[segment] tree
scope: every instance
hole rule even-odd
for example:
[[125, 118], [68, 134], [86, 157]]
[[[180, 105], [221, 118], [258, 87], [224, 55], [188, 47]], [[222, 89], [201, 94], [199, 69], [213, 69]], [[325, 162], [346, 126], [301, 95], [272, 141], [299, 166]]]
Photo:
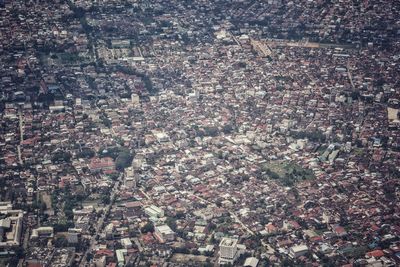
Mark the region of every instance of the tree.
[[154, 231], [154, 226], [152, 222], [149, 222], [141, 228], [141, 232], [143, 233], [147, 233], [149, 232], [153, 233]]
[[106, 204], [110, 204], [111, 200], [110, 196], [107, 192], [107, 194], [103, 194], [101, 197], [101, 201], [102, 203], [108, 205]]
[[270, 265], [270, 260], [268, 258], [264, 258], [266, 259], [262, 259], [264, 260], [262, 261], [261, 266], [265, 267], [269, 267]]
[[51, 104], [50, 103], [54, 101], [54, 95], [51, 93], [40, 93], [38, 97], [38, 102], [41, 102], [47, 105], [47, 106]]
[[70, 162], [71, 158], [71, 154], [69, 152], [63, 151], [57, 151], [57, 152], [53, 154], [52, 158], [52, 162]]
[[225, 134], [229, 134], [232, 133], [233, 129], [233, 126], [230, 124], [228, 124], [224, 126], [222, 130]]
[[294, 262], [288, 258], [284, 258], [282, 261], [282, 264], [280, 265], [285, 266], [295, 266]]
[[125, 168], [131, 165], [133, 157], [132, 156], [128, 151], [121, 151], [116, 159], [116, 169], [120, 171], [121, 171]]
[[213, 251], [206, 251], [205, 250], [204, 255], [208, 257], [211, 257], [215, 254], [214, 253]]
[[119, 174], [117, 173], [111, 173], [109, 176], [112, 180], [117, 181], [117, 180], [119, 176]]
[[60, 236], [56, 238], [55, 243], [54, 242], [55, 247], [64, 247], [68, 246], [68, 241], [64, 236]]
[[185, 218], [185, 213], [181, 211], [179, 211], [175, 214], [174, 218], [178, 219], [182, 219]]
[[210, 136], [214, 137], [218, 135], [219, 133], [219, 131], [217, 127], [204, 127], [204, 133], [206, 136]]
[[77, 158], [90, 158], [94, 157], [95, 153], [92, 149], [88, 148], [83, 148], [82, 151], [77, 154]]
[[166, 224], [174, 231], [176, 231], [177, 226], [176, 221], [174, 218], [168, 217], [166, 221]]
[[65, 232], [70, 228], [74, 227], [74, 223], [72, 222], [66, 222], [62, 223], [58, 223], [53, 225], [54, 231], [57, 232]]

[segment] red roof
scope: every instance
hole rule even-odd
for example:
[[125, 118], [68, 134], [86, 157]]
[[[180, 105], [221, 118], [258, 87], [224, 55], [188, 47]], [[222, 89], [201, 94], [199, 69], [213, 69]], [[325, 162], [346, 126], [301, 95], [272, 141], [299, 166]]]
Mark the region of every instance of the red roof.
[[297, 223], [299, 222], [293, 221], [289, 221], [289, 223], [293, 228], [298, 229], [302, 227]]
[[381, 250], [374, 250], [369, 252], [368, 251], [367, 256], [378, 258], [379, 258], [383, 256], [384, 256], [384, 252]]
[[115, 166], [113, 159], [109, 157], [104, 157], [106, 158], [92, 158], [91, 162], [90, 163], [90, 168], [93, 170], [98, 170], [102, 169], [103, 170], [110, 169], [114, 170]]
[[125, 207], [128, 208], [137, 208], [142, 206], [142, 203], [139, 201], [133, 201], [125, 203]]
[[153, 243], [155, 240], [152, 234], [150, 232], [145, 235], [141, 235], [143, 236], [141, 238], [144, 243], [147, 244]]
[[273, 224], [268, 224], [264, 227], [268, 230], [268, 232], [272, 233], [270, 232], [275, 232], [277, 230], [277, 226], [276, 228]]
[[97, 251], [96, 254], [97, 255], [104, 255], [109, 257], [113, 257], [114, 256], [114, 252], [112, 250], [106, 249], [101, 249]]
[[322, 241], [323, 240], [321, 236], [315, 236], [310, 239], [315, 242], [320, 241]]
[[379, 230], [380, 228], [375, 224], [374, 223], [371, 227], [372, 230], [375, 231]]
[[345, 231], [344, 227], [340, 226], [338, 226], [334, 228], [335, 233], [340, 234], [346, 233], [346, 229]]

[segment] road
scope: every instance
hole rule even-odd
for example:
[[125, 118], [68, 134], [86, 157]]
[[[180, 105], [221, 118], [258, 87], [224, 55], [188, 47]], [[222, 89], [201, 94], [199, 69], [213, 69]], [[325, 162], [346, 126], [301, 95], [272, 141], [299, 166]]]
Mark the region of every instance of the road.
[[21, 165], [23, 165], [22, 157], [21, 153], [21, 149], [20, 145], [17, 145], [18, 158], [20, 166]]
[[275, 46], [285, 46], [294, 47], [315, 48], [335, 48], [350, 49], [354, 49], [355, 45], [336, 43], [333, 44], [329, 43], [324, 43], [310, 42], [306, 40], [295, 41], [287, 39], [279, 39], [270, 38], [263, 40], [263, 41], [270, 45]]
[[[21, 109], [18, 110], [19, 119], [19, 123], [20, 139], [20, 143], [21, 145], [24, 140], [23, 137], [23, 118]], [[18, 158], [20, 165], [24, 165], [23, 164], [21, 153], [21, 148], [19, 144], [17, 147], [18, 154]]]
[[151, 200], [151, 197], [146, 193], [145, 193], [143, 189], [139, 189], [140, 192], [149, 200]]
[[96, 244], [96, 239], [103, 229], [104, 227], [104, 222], [112, 207], [114, 203], [116, 195], [119, 190], [120, 186], [121, 183], [122, 185], [123, 174], [121, 173], [114, 185], [111, 191], [110, 202], [105, 208], [103, 213], [101, 217], [99, 219], [95, 227], [95, 232], [92, 236], [90, 240], [88, 249], [85, 252], [80, 262], [79, 266], [82, 267], [86, 266], [87, 261], [86, 260], [88, 255], [94, 248]]
[[346, 69], [347, 67], [347, 72], [348, 78], [350, 82], [354, 92], [355, 90], [355, 86], [353, 81], [352, 76], [350, 69], [350, 63], [348, 59], [347, 64]]
[[136, 245], [138, 248], [139, 252], [142, 252], [143, 251], [143, 247], [141, 245], [139, 240], [137, 239], [139, 238], [134, 238], [133, 240]]

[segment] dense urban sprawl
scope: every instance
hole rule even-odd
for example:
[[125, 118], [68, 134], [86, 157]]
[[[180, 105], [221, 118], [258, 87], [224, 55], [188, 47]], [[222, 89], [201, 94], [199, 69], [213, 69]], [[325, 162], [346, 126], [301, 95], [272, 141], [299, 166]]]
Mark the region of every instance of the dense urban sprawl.
[[274, 0], [175, 1], [155, 0], [52, 0], [1, 0], [0, 5], [0, 265], [19, 266], [93, 266], [97, 267], [134, 266], [398, 266], [400, 262], [400, 111], [400, 2], [385, 0], [372, 1]]

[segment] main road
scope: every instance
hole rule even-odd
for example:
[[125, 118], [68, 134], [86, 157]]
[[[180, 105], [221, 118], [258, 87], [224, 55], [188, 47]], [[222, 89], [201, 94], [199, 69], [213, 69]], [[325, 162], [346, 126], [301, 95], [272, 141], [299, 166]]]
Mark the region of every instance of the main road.
[[89, 246], [82, 257], [79, 266], [82, 267], [86, 266], [88, 254], [93, 250], [95, 246], [97, 241], [96, 240], [98, 236], [104, 228], [104, 222], [112, 207], [114, 203], [116, 195], [120, 188], [120, 184], [122, 183], [123, 176], [122, 172], [118, 178], [113, 187], [111, 191], [110, 199], [110, 203], [106, 206], [102, 215], [98, 221], [95, 227], [95, 232], [92, 236], [89, 243]]
[[24, 165], [23, 164], [21, 153], [21, 143], [22, 144], [24, 140], [23, 138], [24, 134], [23, 117], [21, 109], [21, 107], [18, 111], [19, 118], [19, 122], [20, 140], [20, 144], [18, 145], [17, 146], [18, 158], [20, 165]]

